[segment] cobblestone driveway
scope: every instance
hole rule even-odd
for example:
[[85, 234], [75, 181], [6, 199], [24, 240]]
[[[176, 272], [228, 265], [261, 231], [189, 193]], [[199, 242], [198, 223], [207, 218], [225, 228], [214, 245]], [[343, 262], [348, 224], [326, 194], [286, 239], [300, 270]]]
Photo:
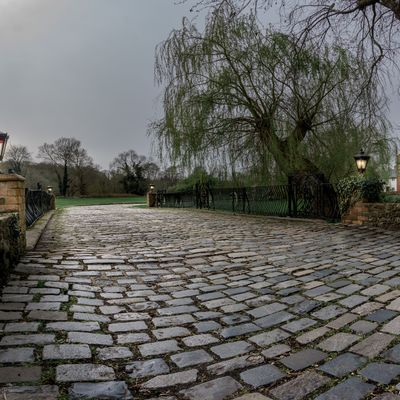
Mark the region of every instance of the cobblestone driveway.
[[71, 208], [55, 216], [35, 252], [27, 254], [3, 291], [0, 306], [0, 379], [4, 400], [75, 399], [169, 399], [213, 400], [226, 399], [257, 400], [268, 399], [287, 400], [316, 399], [320, 400], [399, 399], [396, 383], [400, 381], [400, 255], [400, 234], [322, 224], [274, 221], [265, 219], [199, 212], [137, 209], [126, 206]]

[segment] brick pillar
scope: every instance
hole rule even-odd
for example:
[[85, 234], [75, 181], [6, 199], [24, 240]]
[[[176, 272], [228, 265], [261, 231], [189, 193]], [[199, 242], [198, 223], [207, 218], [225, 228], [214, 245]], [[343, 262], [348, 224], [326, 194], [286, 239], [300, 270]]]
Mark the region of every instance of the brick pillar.
[[56, 210], [56, 197], [53, 193], [52, 195], [50, 208], [50, 210]]
[[0, 174], [0, 213], [18, 213], [19, 217], [20, 237], [20, 242], [22, 247], [25, 248], [26, 238], [26, 220], [25, 197], [25, 178], [16, 174]]
[[156, 193], [155, 193], [151, 191], [147, 193], [147, 206], [150, 207], [156, 207]]

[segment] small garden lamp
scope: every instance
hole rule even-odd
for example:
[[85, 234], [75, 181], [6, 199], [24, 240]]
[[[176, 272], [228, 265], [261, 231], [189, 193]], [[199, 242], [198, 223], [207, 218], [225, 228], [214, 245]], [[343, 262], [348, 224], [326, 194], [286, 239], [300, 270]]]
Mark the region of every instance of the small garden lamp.
[[54, 193], [53, 192], [53, 187], [52, 186], [48, 186], [47, 188], [47, 192], [50, 194]]
[[153, 192], [155, 188], [155, 187], [152, 183], [150, 186], [150, 192]]
[[10, 136], [6, 133], [0, 132], [0, 160], [1, 162], [4, 158], [7, 144], [9, 137]]
[[356, 164], [358, 172], [361, 174], [365, 173], [370, 156], [365, 154], [363, 150], [361, 149], [359, 154], [355, 155], [354, 157]]

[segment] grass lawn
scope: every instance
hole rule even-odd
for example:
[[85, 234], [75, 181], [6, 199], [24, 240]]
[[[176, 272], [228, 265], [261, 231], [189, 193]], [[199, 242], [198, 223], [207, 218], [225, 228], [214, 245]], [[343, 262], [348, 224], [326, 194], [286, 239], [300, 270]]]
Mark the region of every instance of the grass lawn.
[[133, 204], [146, 203], [146, 199], [143, 195], [143, 197], [111, 197], [79, 198], [56, 198], [56, 208], [63, 208], [77, 206], [105, 205], [112, 204]]

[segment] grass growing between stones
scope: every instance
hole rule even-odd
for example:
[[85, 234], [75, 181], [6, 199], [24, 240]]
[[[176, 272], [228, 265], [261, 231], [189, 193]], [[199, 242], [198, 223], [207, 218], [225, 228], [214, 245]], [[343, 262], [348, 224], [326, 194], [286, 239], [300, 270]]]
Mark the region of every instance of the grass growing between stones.
[[67, 392], [63, 392], [65, 393], [60, 393], [58, 396], [58, 400], [69, 400], [69, 396]]
[[42, 372], [41, 379], [41, 384], [46, 385], [51, 385], [56, 384], [56, 370], [55, 366], [51, 365], [52, 366], [48, 366], [48, 368]]
[[33, 300], [31, 301], [35, 302], [39, 302], [41, 297], [41, 294], [37, 293], [35, 295], [34, 293]]
[[77, 300], [78, 301], [76, 296], [70, 296], [69, 301], [67, 302], [62, 303], [62, 304], [60, 308], [61, 311], [66, 311], [68, 312], [70, 307], [73, 305], [77, 304]]

